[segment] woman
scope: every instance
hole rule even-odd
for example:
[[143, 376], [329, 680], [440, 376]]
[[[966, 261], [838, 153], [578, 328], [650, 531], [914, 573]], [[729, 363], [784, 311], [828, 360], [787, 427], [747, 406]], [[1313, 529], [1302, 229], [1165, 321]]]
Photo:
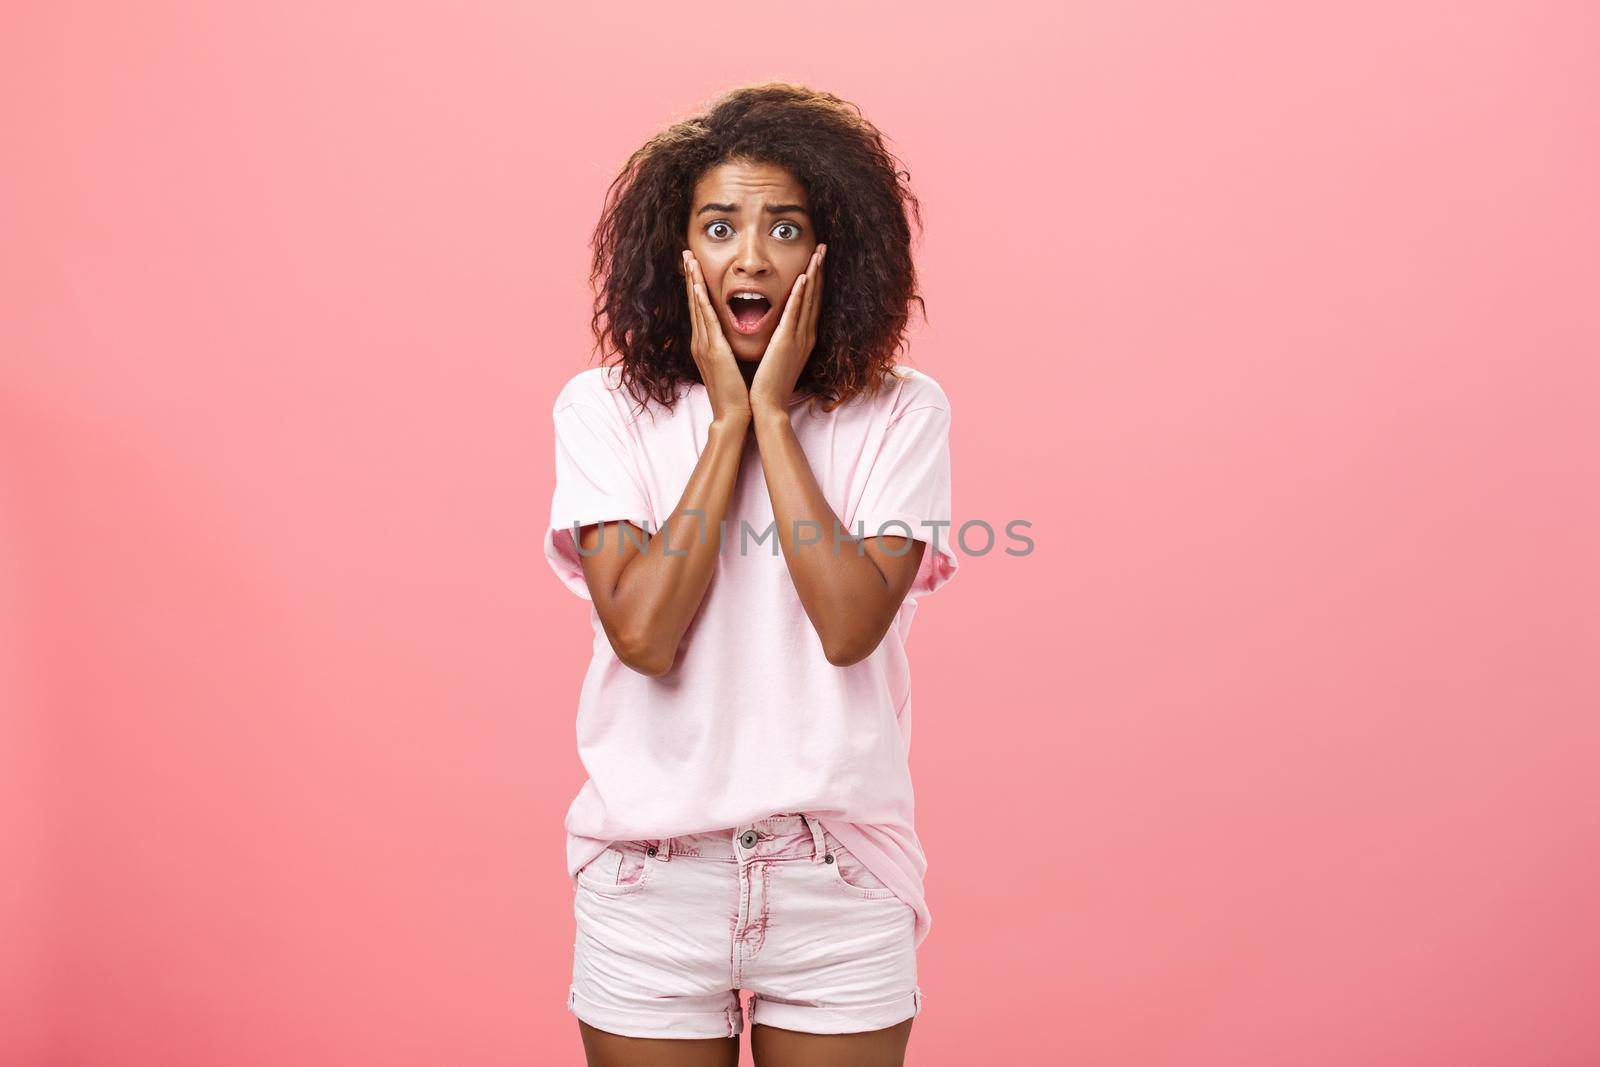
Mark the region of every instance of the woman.
[[567, 588], [592, 602], [593, 657], [580, 694], [577, 740], [588, 778], [565, 818], [578, 933], [569, 997], [591, 1064], [735, 1064], [744, 1021], [739, 991], [751, 990], [752, 1053], [761, 1067], [814, 1063], [900, 1064], [921, 999], [914, 954], [930, 928], [907, 757], [912, 715], [905, 643], [917, 601], [953, 577], [958, 561], [950, 548], [949, 403], [935, 380], [895, 364], [916, 290], [907, 216], [920, 210], [877, 129], [837, 96], [770, 82], [725, 93], [703, 115], [671, 126], [635, 153], [612, 185], [594, 241], [595, 339], [620, 359], [573, 376], [554, 402], [557, 477], [545, 555]]

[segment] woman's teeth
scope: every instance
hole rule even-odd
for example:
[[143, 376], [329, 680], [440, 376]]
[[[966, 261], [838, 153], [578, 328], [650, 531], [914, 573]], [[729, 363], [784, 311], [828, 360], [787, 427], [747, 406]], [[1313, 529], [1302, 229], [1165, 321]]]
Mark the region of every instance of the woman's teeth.
[[735, 330], [743, 334], [752, 334], [758, 332], [771, 310], [771, 302], [765, 297], [757, 293], [733, 293], [728, 302], [733, 317]]

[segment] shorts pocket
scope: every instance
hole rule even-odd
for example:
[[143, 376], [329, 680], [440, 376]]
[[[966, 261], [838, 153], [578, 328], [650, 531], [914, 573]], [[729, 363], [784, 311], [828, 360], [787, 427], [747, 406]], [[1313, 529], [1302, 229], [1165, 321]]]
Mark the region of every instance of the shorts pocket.
[[576, 879], [579, 886], [600, 895], [617, 896], [639, 892], [647, 884], [654, 865], [646, 855], [643, 845], [636, 842], [614, 842], [606, 847], [597, 857], [578, 870]]
[[895, 896], [893, 890], [868, 868], [847, 849], [832, 839], [830, 834], [828, 854], [832, 860], [825, 865], [832, 871], [832, 879], [839, 888], [848, 894], [865, 899], [891, 898]]

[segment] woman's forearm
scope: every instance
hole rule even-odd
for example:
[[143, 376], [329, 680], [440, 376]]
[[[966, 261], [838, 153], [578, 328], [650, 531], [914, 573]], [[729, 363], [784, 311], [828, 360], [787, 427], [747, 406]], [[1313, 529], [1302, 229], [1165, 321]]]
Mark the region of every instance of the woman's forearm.
[[736, 414], [712, 421], [705, 446], [675, 509], [641, 551], [635, 552], [620, 572], [608, 603], [613, 643], [631, 667], [651, 675], [670, 671], [680, 642], [700, 606], [715, 570], [720, 546], [720, 525], [726, 516], [737, 480], [750, 421], [748, 414]]
[[821, 641], [829, 661], [843, 667], [869, 655], [883, 637], [902, 599], [873, 558], [855, 545], [825, 497], [795, 433], [786, 409], [756, 409], [753, 420], [780, 543], [798, 596]]

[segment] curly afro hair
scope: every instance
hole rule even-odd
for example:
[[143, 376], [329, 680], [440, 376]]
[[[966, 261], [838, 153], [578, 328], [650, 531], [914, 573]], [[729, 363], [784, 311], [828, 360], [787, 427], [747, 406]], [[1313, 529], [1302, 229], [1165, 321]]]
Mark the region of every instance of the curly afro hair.
[[591, 326], [597, 352], [609, 347], [619, 358], [621, 381], [641, 407], [651, 399], [671, 408], [682, 385], [701, 381], [690, 351], [691, 325], [679, 273], [693, 191], [703, 173], [726, 162], [766, 163], [786, 168], [807, 188], [816, 240], [828, 245], [826, 298], [819, 313], [815, 346], [796, 384], [796, 393], [829, 411], [859, 395], [875, 393], [896, 363], [896, 354], [904, 345], [911, 301], [927, 311], [916, 287], [909, 219], [922, 229], [921, 209], [905, 171], [858, 107], [834, 95], [783, 82], [768, 82], [731, 89], [713, 99], [704, 113], [669, 126], [635, 151], [610, 186], [602, 216], [594, 232], [590, 282], [596, 292]]

